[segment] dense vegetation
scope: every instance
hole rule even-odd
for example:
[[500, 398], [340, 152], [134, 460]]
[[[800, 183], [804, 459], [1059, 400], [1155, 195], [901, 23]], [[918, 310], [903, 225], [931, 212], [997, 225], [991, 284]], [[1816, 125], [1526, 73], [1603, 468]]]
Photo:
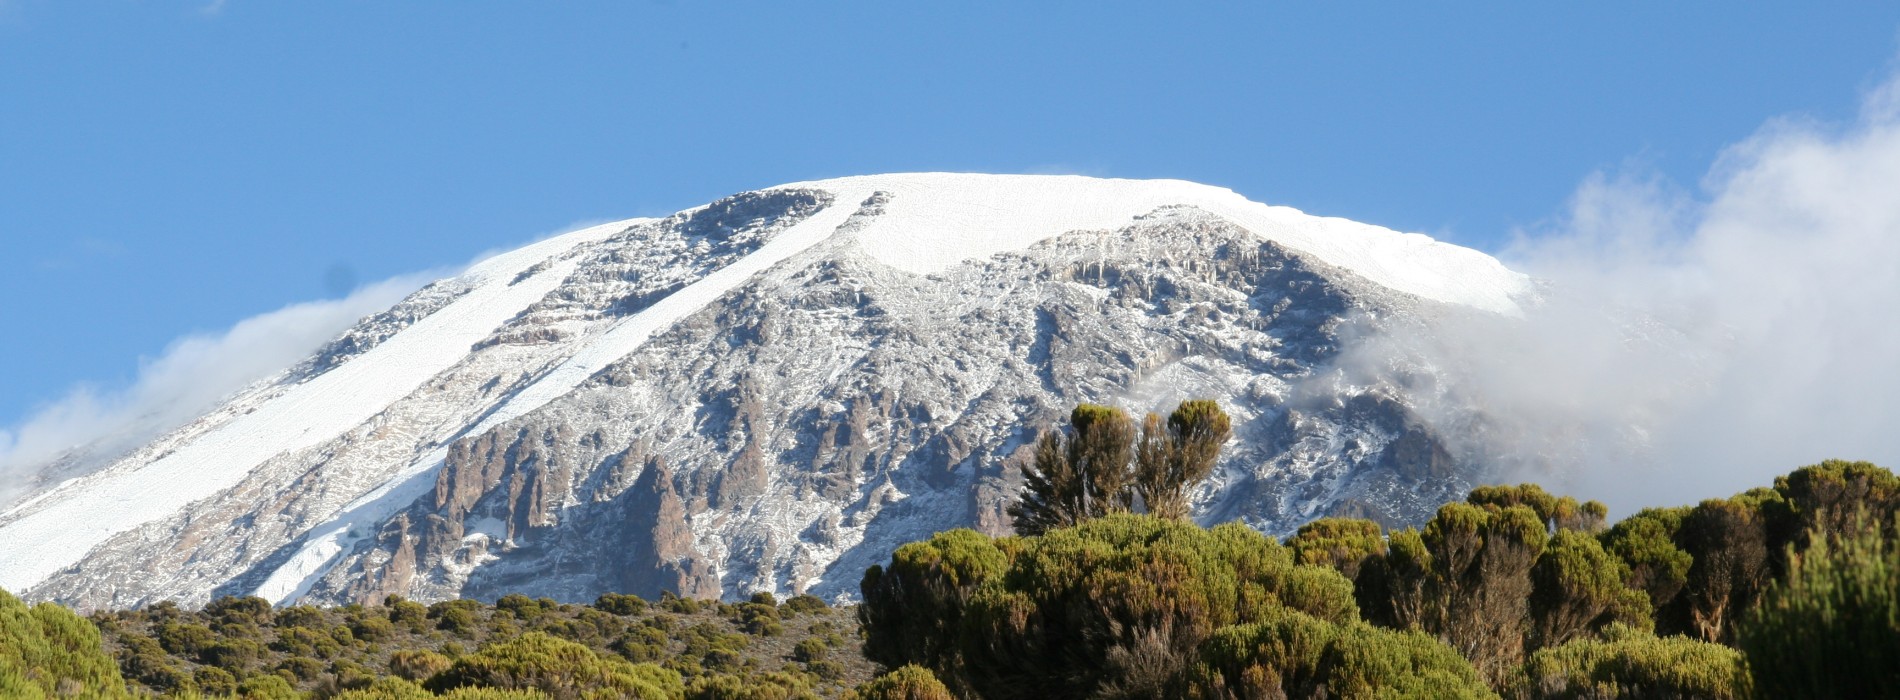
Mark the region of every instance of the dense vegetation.
[[1166, 420], [1150, 415], [1138, 432], [1124, 414], [1100, 407], [1079, 407], [1069, 431], [1043, 440], [1017, 518], [1029, 535], [995, 538], [960, 529], [904, 546], [863, 576], [861, 606], [836, 609], [809, 595], [780, 602], [765, 593], [740, 603], [607, 595], [587, 606], [510, 595], [492, 604], [462, 600], [425, 605], [393, 597], [376, 606], [274, 608], [256, 598], [224, 598], [196, 612], [168, 604], [82, 617], [53, 604], [30, 606], [0, 591], [0, 697], [212, 697], [401, 700], [431, 698], [673, 698], [910, 700], [1119, 697], [1248, 698], [1303, 697], [1640, 698], [1899, 697], [1900, 688], [1900, 477], [1868, 463], [1832, 461], [1796, 470], [1765, 487], [1691, 506], [1644, 510], [1612, 524], [1603, 505], [1547, 493], [1535, 485], [1480, 487], [1418, 527], [1390, 531], [1366, 519], [1321, 518], [1281, 542], [1234, 522], [1206, 529], [1187, 521], [1176, 500], [1212, 465], [1228, 421], [1211, 402], [1188, 402]]
[[425, 605], [393, 597], [376, 606], [274, 608], [258, 598], [223, 598], [195, 612], [164, 603], [141, 610], [100, 613], [88, 620], [54, 604], [29, 607], [0, 593], [0, 697], [116, 697], [155, 694], [177, 697], [404, 699], [437, 697], [484, 698], [833, 698], [871, 679], [874, 668], [857, 652], [856, 622], [850, 609], [836, 609], [809, 595], [778, 602], [766, 593], [737, 604], [664, 597], [653, 604], [631, 595], [606, 595], [591, 605], [574, 605], [510, 594], [491, 605], [465, 599]]
[[957, 693], [988, 698], [1405, 696], [1414, 697], [1614, 698], [1881, 697], [1900, 696], [1900, 552], [1895, 546], [1900, 478], [1871, 464], [1833, 461], [1796, 470], [1767, 487], [1682, 508], [1645, 510], [1609, 526], [1603, 505], [1549, 494], [1534, 485], [1481, 487], [1419, 527], [1388, 532], [1372, 521], [1322, 518], [1280, 543], [1233, 523], [1206, 530], [1181, 521], [1114, 511], [1036, 536], [992, 538], [961, 529], [899, 548], [887, 566], [872, 568], [862, 583], [865, 653], [885, 667], [919, 664]]

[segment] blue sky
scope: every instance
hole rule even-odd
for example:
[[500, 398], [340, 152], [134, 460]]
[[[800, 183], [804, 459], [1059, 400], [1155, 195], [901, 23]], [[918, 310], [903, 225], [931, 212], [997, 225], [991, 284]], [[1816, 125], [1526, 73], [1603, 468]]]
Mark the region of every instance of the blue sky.
[[0, 427], [16, 423], [81, 384], [122, 388], [181, 335], [221, 332], [242, 319], [393, 276], [452, 265], [580, 222], [668, 212], [742, 190], [802, 179], [888, 171], [1072, 172], [1104, 176], [1182, 178], [1230, 187], [1253, 199], [1410, 230], [1489, 250], [1557, 215], [1591, 172], [1636, 169], [1694, 187], [1719, 154], [1775, 118], [1851, 119], [1864, 93], [1891, 72], [1900, 4], [1873, 2], [1749, 9], [1730, 3], [1323, 4], [1195, 3], [310, 3], [0, 0], [0, 328]]

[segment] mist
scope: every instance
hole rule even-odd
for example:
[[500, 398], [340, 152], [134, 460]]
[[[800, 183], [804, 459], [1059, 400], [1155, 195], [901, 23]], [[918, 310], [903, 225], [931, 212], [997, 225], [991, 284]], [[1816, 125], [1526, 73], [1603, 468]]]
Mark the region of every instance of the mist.
[[1794, 118], [1776, 119], [1725, 151], [1696, 188], [1683, 187], [1639, 167], [1588, 176], [1555, 222], [1521, 234], [1499, 257], [1539, 281], [1522, 319], [1457, 317], [1427, 337], [1392, 337], [1364, 344], [1351, 363], [1390, 363], [1402, 353], [1437, 368], [1420, 403], [1426, 418], [1444, 430], [1474, 436], [1456, 449], [1497, 469], [1496, 480], [1532, 480], [1572, 494], [1600, 499], [1624, 516], [1643, 506], [1688, 504], [1771, 483], [1773, 476], [1831, 457], [1900, 466], [1900, 206], [1900, 80], [1890, 80], [1865, 96], [1858, 117], [1844, 125]]
[[46, 469], [77, 448], [85, 447], [85, 457], [74, 464], [61, 464], [58, 476], [63, 478], [104, 466], [103, 462], [196, 418], [224, 398], [299, 361], [367, 315], [386, 309], [434, 277], [421, 274], [398, 277], [358, 288], [343, 298], [300, 303], [243, 320], [222, 333], [189, 335], [173, 341], [157, 358], [141, 361], [136, 380], [130, 386], [110, 391], [82, 385], [38, 411], [19, 425], [0, 431], [0, 509], [41, 483]]

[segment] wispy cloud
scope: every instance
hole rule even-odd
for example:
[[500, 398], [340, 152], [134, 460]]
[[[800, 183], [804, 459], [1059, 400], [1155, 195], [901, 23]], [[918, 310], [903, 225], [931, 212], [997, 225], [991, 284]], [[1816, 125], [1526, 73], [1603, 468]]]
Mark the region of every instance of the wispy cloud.
[[395, 278], [361, 288], [340, 299], [300, 303], [241, 321], [222, 333], [187, 336], [173, 342], [158, 358], [143, 362], [136, 381], [129, 387], [113, 391], [81, 386], [13, 428], [0, 431], [0, 506], [32, 485], [50, 461], [77, 447], [86, 446], [91, 454], [105, 458], [134, 447], [201, 414], [225, 396], [298, 361], [366, 315], [386, 308], [434, 277], [426, 274]]
[[1639, 167], [1591, 176], [1579, 187], [1563, 220], [1522, 238], [1502, 257], [1547, 282], [1542, 301], [1522, 322], [1468, 321], [1434, 339], [1398, 339], [1405, 352], [1425, 352], [1453, 375], [1433, 415], [1437, 421], [1468, 421], [1472, 405], [1489, 413], [1480, 442], [1466, 447], [1520, 467], [1512, 477], [1554, 481], [1574, 492], [1607, 500], [1623, 512], [1641, 505], [1682, 503], [1765, 484], [1774, 475], [1830, 456], [1900, 463], [1900, 247], [1900, 78], [1867, 94], [1860, 115], [1848, 125], [1780, 118], [1727, 150], [1696, 189], [1683, 188]]

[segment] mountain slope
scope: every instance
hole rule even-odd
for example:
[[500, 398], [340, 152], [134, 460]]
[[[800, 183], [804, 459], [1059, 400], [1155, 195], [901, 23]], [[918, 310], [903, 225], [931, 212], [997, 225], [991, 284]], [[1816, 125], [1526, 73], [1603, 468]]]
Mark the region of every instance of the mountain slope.
[[491, 596], [507, 590], [579, 600], [606, 591], [742, 594], [758, 589], [850, 594], [862, 569], [902, 542], [957, 525], [1000, 531], [1024, 444], [1079, 400], [1114, 402], [1147, 411], [1193, 395], [1219, 398], [1235, 414], [1237, 439], [1196, 501], [1199, 514], [1282, 532], [1327, 511], [1412, 521], [1463, 489], [1478, 468], [1410, 414], [1407, 376], [1431, 369], [1405, 366], [1371, 378], [1343, 373], [1333, 363], [1363, 333], [1426, 333], [1445, 315], [1514, 314], [1527, 282], [1484, 255], [1419, 236], [1247, 202], [1231, 192], [1190, 183], [1057, 177], [923, 174], [843, 178], [746, 193], [662, 219], [629, 220], [564, 235], [489, 259], [364, 322], [309, 360], [98, 472], [47, 490], [0, 515], [0, 587], [87, 607], [253, 593], [278, 601]]

